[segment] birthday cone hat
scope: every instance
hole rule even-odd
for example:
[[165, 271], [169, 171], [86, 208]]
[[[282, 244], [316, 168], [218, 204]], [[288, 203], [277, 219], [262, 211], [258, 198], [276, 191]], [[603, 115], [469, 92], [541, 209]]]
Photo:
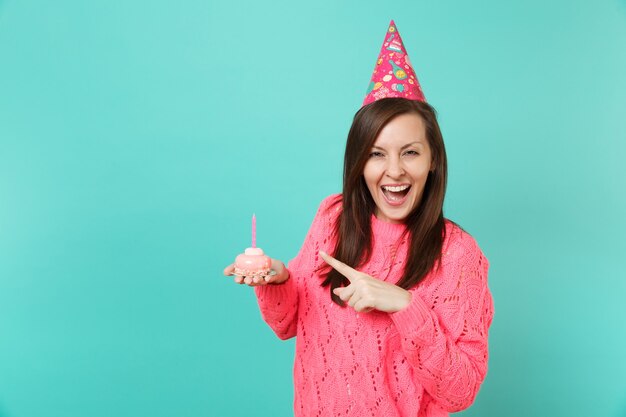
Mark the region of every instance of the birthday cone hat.
[[387, 31], [364, 101], [362, 106], [383, 98], [398, 97], [406, 98], [412, 100], [426, 101], [417, 78], [414, 71], [403, 43], [394, 21], [392, 20]]

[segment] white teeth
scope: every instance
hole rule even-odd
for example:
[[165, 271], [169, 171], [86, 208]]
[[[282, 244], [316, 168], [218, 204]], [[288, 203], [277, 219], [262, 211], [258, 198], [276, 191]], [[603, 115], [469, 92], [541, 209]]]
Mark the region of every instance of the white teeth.
[[387, 186], [383, 185], [382, 188], [388, 191], [394, 192], [398, 192], [406, 190], [408, 187], [409, 189], [409, 185], [393, 186]]

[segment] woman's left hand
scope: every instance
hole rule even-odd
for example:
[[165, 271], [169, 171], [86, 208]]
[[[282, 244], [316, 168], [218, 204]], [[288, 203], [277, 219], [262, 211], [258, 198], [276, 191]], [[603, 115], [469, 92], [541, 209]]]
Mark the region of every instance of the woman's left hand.
[[348, 286], [334, 289], [333, 292], [350, 306], [357, 312], [367, 312], [375, 309], [381, 311], [390, 313], [402, 310], [408, 306], [411, 300], [411, 296], [410, 292], [393, 284], [388, 283], [375, 278], [356, 270], [332, 257], [321, 250], [319, 253], [325, 262], [347, 278], [351, 282]]

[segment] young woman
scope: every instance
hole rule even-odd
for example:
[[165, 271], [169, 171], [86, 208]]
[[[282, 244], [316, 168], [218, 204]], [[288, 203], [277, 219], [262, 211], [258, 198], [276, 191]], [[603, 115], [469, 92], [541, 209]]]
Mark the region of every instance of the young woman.
[[[447, 178], [446, 152], [434, 109], [425, 102], [403, 98], [382, 98], [366, 105], [357, 112], [348, 136], [344, 162], [343, 194], [330, 196], [322, 202], [300, 252], [286, 267], [279, 260], [272, 260], [276, 275], [261, 278], [235, 277], [235, 282], [254, 286], [263, 318], [282, 340], [296, 336], [294, 375], [296, 416], [442, 416], [467, 408], [473, 402], [487, 371], [487, 337], [493, 314], [492, 298], [487, 285], [488, 262], [472, 237], [451, 221], [444, 219], [442, 210]], [[232, 264], [223, 271], [227, 275], [233, 272]]]

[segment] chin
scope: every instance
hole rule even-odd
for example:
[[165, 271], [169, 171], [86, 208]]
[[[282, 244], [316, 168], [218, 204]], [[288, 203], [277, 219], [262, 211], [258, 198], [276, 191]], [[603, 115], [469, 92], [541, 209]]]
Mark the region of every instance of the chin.
[[391, 223], [404, 223], [406, 219], [409, 215], [412, 210], [408, 210], [397, 211], [391, 212], [387, 210], [381, 210], [377, 208], [376, 217], [380, 220], [385, 221]]
[[376, 217], [381, 220], [392, 223], [403, 223], [413, 211], [417, 205], [418, 201], [410, 196], [401, 206], [394, 209], [390, 207], [386, 199], [382, 195], [380, 200], [375, 202], [376, 204]]

